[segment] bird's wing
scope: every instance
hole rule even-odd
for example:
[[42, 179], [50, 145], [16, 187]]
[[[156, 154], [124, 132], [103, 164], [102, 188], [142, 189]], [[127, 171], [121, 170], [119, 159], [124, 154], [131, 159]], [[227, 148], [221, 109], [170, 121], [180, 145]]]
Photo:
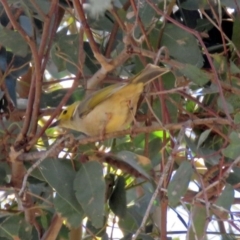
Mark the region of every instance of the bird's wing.
[[101, 103], [110, 97], [115, 93], [121, 89], [125, 86], [126, 86], [126, 83], [122, 83], [118, 84], [114, 84], [99, 90], [91, 94], [79, 104], [77, 111], [80, 117], [86, 114], [93, 109], [99, 104]]

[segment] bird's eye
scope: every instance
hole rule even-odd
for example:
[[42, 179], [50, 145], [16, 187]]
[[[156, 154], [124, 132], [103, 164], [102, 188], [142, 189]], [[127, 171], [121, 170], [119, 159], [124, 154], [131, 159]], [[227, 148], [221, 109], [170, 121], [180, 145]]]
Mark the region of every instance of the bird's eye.
[[64, 110], [63, 113], [64, 115], [67, 114], [67, 110]]

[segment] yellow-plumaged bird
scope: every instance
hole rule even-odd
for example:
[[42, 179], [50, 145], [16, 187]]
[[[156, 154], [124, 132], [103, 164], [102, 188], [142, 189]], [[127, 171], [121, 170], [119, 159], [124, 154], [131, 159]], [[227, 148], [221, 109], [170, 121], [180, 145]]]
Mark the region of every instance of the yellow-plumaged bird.
[[128, 82], [114, 84], [97, 91], [89, 95], [82, 101], [75, 102], [62, 111], [56, 122], [55, 122], [49, 127], [58, 126], [75, 130], [83, 133], [89, 136], [103, 135], [105, 133], [109, 133], [126, 129], [134, 119], [139, 98], [143, 91], [146, 84], [167, 72], [168, 72], [165, 68], [161, 68], [152, 64], [148, 64], [145, 69], [135, 76]]

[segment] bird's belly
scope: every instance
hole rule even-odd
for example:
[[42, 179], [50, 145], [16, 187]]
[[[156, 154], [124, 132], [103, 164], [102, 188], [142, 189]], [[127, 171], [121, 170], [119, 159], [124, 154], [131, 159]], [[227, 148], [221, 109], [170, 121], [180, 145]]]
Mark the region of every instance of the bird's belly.
[[[85, 116], [84, 116], [82, 120], [83, 128], [84, 128], [86, 132], [84, 133], [90, 136], [96, 135], [100, 135], [105, 133], [109, 133], [122, 130], [124, 129], [132, 122], [136, 109], [130, 109], [126, 102], [120, 103], [119, 106], [112, 108], [107, 107], [109, 106], [102, 105], [99, 107], [97, 107], [92, 111]], [[88, 124], [91, 123], [93, 124]]]

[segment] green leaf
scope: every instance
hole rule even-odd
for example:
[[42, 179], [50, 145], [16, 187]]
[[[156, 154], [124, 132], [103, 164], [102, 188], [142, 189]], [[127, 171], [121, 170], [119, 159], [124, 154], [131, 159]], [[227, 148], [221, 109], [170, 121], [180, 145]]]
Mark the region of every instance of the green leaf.
[[208, 137], [212, 130], [210, 129], [208, 129], [203, 132], [201, 134], [198, 141], [197, 148], [199, 148], [205, 141]]
[[116, 159], [117, 161], [121, 161], [125, 163], [131, 167], [135, 170], [140, 174], [148, 179], [150, 179], [151, 178], [144, 168], [140, 165], [139, 166], [138, 159], [138, 155], [132, 152], [128, 151], [122, 151], [116, 154], [116, 156], [120, 159]]
[[74, 180], [74, 188], [77, 199], [86, 214], [90, 219], [94, 227], [99, 228], [103, 226], [104, 214], [104, 208], [105, 196], [106, 186], [103, 177], [102, 167], [101, 164], [95, 161], [91, 161], [83, 165], [78, 171]]
[[97, 30], [103, 30], [109, 32], [111, 32], [113, 27], [113, 22], [107, 17], [103, 16], [99, 16], [97, 20], [94, 18], [88, 18], [88, 23], [91, 28]]
[[66, 201], [58, 194], [57, 193], [55, 197], [53, 200], [54, 205], [56, 210], [60, 216], [67, 220], [67, 224], [69, 227], [69, 224], [72, 228], [76, 228], [79, 227], [82, 221], [83, 217], [83, 211], [81, 214], [75, 209]]
[[72, 211], [74, 210], [76, 215], [77, 213], [80, 219], [83, 217], [83, 211], [81, 207], [76, 198], [75, 193], [73, 187], [73, 182], [76, 174], [72, 167], [71, 163], [68, 159], [64, 160], [56, 159], [45, 159], [41, 164], [39, 168], [43, 176], [50, 186], [55, 189], [55, 190], [59, 195], [66, 203], [64, 206], [70, 205]]
[[155, 138], [151, 140], [148, 145], [149, 151], [149, 158], [150, 158], [152, 163], [152, 167], [155, 167], [160, 163], [161, 159], [161, 154], [160, 150], [161, 151], [160, 147], [162, 143], [162, 139], [160, 138]]
[[[7, 48], [12, 49], [10, 50], [14, 53], [12, 54], [18, 55], [24, 57], [27, 55], [28, 51], [28, 46], [26, 42], [18, 32], [4, 28], [1, 24], [0, 27], [0, 44], [6, 47]], [[19, 47], [20, 46], [22, 47]]]
[[44, 230], [48, 230], [47, 229], [49, 225], [49, 223], [47, 215], [41, 215], [40, 220], [42, 226]]
[[[226, 7], [236, 9], [236, 7], [239, 7], [240, 1], [238, 0], [221, 0], [221, 5]], [[234, 24], [237, 24], [235, 21]]]
[[237, 14], [234, 18], [233, 32], [232, 39], [232, 40], [238, 51], [240, 50], [240, 33], [239, 35], [240, 29], [240, 16]]
[[139, 237], [136, 239], [141, 240], [139, 239], [144, 240], [154, 240], [154, 238], [149, 235], [145, 234], [139, 234]]
[[6, 174], [5, 165], [4, 167], [5, 163], [4, 165], [1, 161], [0, 164], [0, 185], [3, 185], [6, 180], [7, 172]]
[[187, 145], [191, 150], [194, 154], [199, 155], [203, 157], [205, 156], [205, 162], [211, 165], [211, 166], [214, 165], [218, 164], [220, 159], [221, 159], [221, 155], [218, 153], [216, 153], [216, 151], [206, 147], [197, 148], [197, 146], [193, 140], [185, 136], [185, 140]]
[[88, 219], [86, 225], [87, 228], [90, 232], [99, 237], [103, 237], [105, 235], [106, 231], [106, 220], [107, 220], [105, 216], [104, 219], [104, 227], [100, 228], [95, 228], [92, 224], [91, 220]]
[[234, 232], [232, 235], [228, 234], [221, 234], [221, 240], [238, 240], [238, 237], [237, 239], [235, 235], [234, 237]]
[[188, 239], [203, 239], [207, 225], [206, 224], [206, 219], [211, 216], [207, 216], [206, 207], [204, 206], [194, 205], [192, 209], [191, 210], [192, 221], [190, 221], [190, 226], [188, 232]]
[[127, 213], [125, 217], [124, 218], [119, 220], [119, 227], [125, 235], [129, 234], [130, 233], [135, 232], [139, 226], [140, 226], [142, 217], [139, 213], [139, 209], [134, 204], [127, 209]]
[[202, 0], [187, 0], [181, 3], [181, 7], [188, 10], [199, 10], [201, 8], [209, 8], [209, 6], [208, 1]]
[[127, 210], [126, 203], [126, 197], [125, 184], [125, 180], [123, 176], [118, 176], [115, 187], [110, 197], [109, 202], [110, 209], [112, 210], [114, 214], [121, 218], [123, 218], [126, 214], [126, 208]]
[[20, 225], [19, 234], [19, 238], [22, 239], [26, 240], [30, 239], [28, 240], [32, 239], [32, 234], [33, 226], [29, 223], [24, 220], [22, 221], [21, 221]]
[[196, 31], [203, 32], [207, 32], [211, 29], [213, 28], [212, 22], [211, 24], [207, 19], [197, 19], [197, 26], [195, 28]]
[[183, 161], [180, 166], [174, 175], [168, 186], [168, 196], [170, 205], [174, 207], [178, 204], [180, 199], [186, 192], [193, 173], [193, 169], [191, 164], [187, 161]]
[[236, 74], [240, 73], [240, 70], [238, 66], [232, 61], [230, 61], [230, 71], [232, 74]]
[[[153, 18], [155, 14], [155, 10], [146, 2], [142, 2], [141, 5], [143, 5], [139, 8], [138, 13], [138, 17], [140, 17], [140, 18], [145, 29], [146, 29], [152, 24]], [[134, 35], [138, 37], [142, 32], [141, 29], [137, 24]], [[152, 0], [153, 5], [154, 4], [158, 4], [158, 0]], [[132, 17], [132, 22], [135, 22], [136, 20], [135, 16], [133, 19]], [[132, 12], [132, 9], [131, 10]]]
[[[35, 0], [35, 3], [38, 7], [38, 9], [32, 4], [32, 1], [30, 0], [23, 0], [25, 1], [20, 1], [23, 5], [23, 3], [27, 5], [28, 6], [30, 10], [34, 10], [34, 11], [39, 13], [37, 9], [41, 10], [43, 13], [47, 14], [48, 13], [50, 8], [50, 4], [49, 1], [45, 0]], [[42, 16], [41, 13], [37, 16]], [[14, 3], [17, 1], [13, 0]], [[42, 20], [44, 20], [43, 18]]]
[[0, 237], [6, 237], [6, 238], [11, 240], [18, 236], [20, 227], [23, 220], [23, 218], [18, 215], [14, 215], [16, 216], [11, 216], [4, 219], [0, 219]]
[[187, 64], [182, 68], [178, 70], [193, 82], [200, 86], [202, 86], [206, 84], [206, 83], [210, 81], [210, 79], [208, 75], [202, 70], [195, 66], [188, 64]]
[[167, 23], [164, 30], [162, 40], [161, 42], [161, 46], [165, 46], [168, 48], [170, 55], [171, 56], [177, 60], [183, 63], [190, 64], [197, 67], [201, 68], [203, 65], [203, 58], [196, 39], [193, 35], [174, 25], [169, 23]]
[[234, 189], [231, 184], [226, 184], [225, 188], [224, 189], [221, 194], [217, 200], [215, 204], [229, 211], [231, 207], [234, 202]]
[[238, 158], [236, 157], [240, 156], [239, 140], [240, 140], [239, 138], [239, 134], [236, 132], [232, 132], [229, 137], [230, 139], [230, 143], [226, 148], [222, 150], [223, 155], [226, 157], [233, 159]]
[[197, 10], [199, 9], [199, 5], [200, 1], [198, 0], [186, 0], [185, 2], [181, 3], [181, 7], [184, 9], [191, 10]]
[[230, 172], [228, 179], [227, 177], [227, 182], [232, 185], [238, 184], [240, 181], [240, 169], [237, 167], [233, 167], [231, 174]]
[[[227, 108], [228, 108], [230, 113], [232, 113], [240, 110], [240, 96], [236, 94], [231, 94], [227, 96], [226, 96], [225, 100], [226, 98]], [[221, 106], [218, 107], [223, 111], [223, 107]], [[221, 104], [222, 101], [221, 100], [219, 104]], [[220, 99], [219, 97], [218, 100]]]

